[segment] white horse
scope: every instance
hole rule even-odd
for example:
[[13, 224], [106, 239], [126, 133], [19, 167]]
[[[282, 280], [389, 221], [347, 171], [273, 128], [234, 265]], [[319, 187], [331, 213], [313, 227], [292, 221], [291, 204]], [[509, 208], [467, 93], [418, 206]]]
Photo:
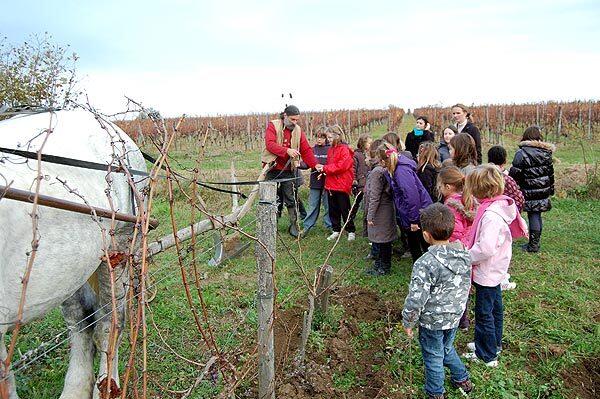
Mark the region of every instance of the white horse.
[[[46, 207], [38, 207], [38, 229], [40, 240], [26, 291], [26, 299], [22, 316], [23, 324], [39, 318], [61, 304], [67, 324], [71, 328], [71, 354], [61, 399], [98, 397], [99, 393], [93, 367], [95, 348], [101, 355], [98, 381], [109, 374], [118, 382], [117, 356], [111, 371], [107, 372], [107, 351], [111, 319], [111, 294], [108, 267], [102, 260], [110, 239], [108, 233], [104, 241], [100, 225], [109, 231], [111, 219], [94, 220], [92, 216]], [[113, 124], [106, 123], [104, 129], [92, 113], [81, 110], [15, 116], [0, 123], [0, 147], [36, 152], [48, 136], [41, 153], [106, 164], [113, 162], [115, 155], [126, 159], [130, 168], [146, 171], [145, 162], [137, 146], [125, 133]], [[4, 198], [0, 200], [0, 337], [0, 361], [7, 357], [5, 334], [13, 329], [17, 320], [20, 297], [23, 287], [22, 280], [31, 250], [32, 236], [32, 205]], [[109, 196], [112, 201], [112, 210], [133, 215], [135, 204], [132, 191], [124, 174], [42, 162], [41, 172], [44, 178], [41, 182], [40, 193], [46, 195], [98, 207], [110, 209]], [[38, 161], [0, 152], [0, 185], [11, 183], [12, 188], [34, 191]], [[120, 251], [128, 251], [133, 227], [133, 223], [117, 222], [114, 235]], [[123, 280], [115, 283], [116, 297], [121, 300], [118, 307], [119, 321], [122, 325], [125, 288]], [[12, 372], [1, 383], [8, 389], [10, 399], [17, 398], [14, 376]], [[98, 270], [99, 289], [97, 294], [91, 290], [86, 281]], [[96, 311], [95, 315], [86, 320], [84, 327], [97, 321], [93, 328], [83, 328], [79, 321]], [[116, 275], [127, 278], [123, 270], [118, 269]], [[69, 193], [69, 188], [77, 190], [77, 194]]]

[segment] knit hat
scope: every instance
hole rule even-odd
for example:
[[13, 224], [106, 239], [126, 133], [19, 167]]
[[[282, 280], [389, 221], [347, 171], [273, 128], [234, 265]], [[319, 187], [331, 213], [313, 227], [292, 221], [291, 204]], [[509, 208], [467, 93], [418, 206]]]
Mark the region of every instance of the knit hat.
[[284, 110], [283, 112], [288, 116], [295, 116], [300, 115], [300, 110], [294, 105], [288, 105]]

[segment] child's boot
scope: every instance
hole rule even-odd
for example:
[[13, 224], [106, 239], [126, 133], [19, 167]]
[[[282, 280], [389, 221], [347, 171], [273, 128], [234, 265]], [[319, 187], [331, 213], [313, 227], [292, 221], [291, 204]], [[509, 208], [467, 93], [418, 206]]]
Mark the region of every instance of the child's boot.
[[532, 230], [531, 229], [529, 238], [529, 242], [524, 249], [526, 252], [535, 253], [539, 252], [540, 248], [541, 231]]
[[385, 274], [382, 267], [382, 262], [380, 258], [376, 258], [371, 269], [366, 270], [366, 274], [373, 276], [378, 276], [384, 274]]
[[386, 275], [390, 273], [391, 269], [391, 260], [387, 260], [387, 259], [381, 261], [381, 268], [382, 274]]

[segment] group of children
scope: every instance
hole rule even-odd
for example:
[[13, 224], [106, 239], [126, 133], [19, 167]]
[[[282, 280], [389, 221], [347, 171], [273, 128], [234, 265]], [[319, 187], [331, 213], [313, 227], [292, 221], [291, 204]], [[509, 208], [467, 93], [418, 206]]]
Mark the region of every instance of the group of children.
[[[385, 275], [391, 272], [393, 243], [402, 237], [414, 261], [410, 285], [403, 312], [403, 324], [407, 334], [412, 337], [414, 327], [419, 325], [419, 339], [426, 372], [425, 390], [429, 398], [444, 398], [444, 367], [450, 367], [452, 385], [466, 393], [473, 389], [468, 373], [452, 344], [459, 328], [468, 329], [468, 298], [472, 286], [475, 292], [475, 317], [474, 342], [469, 343], [465, 358], [483, 362], [487, 366], [496, 368], [502, 347], [503, 319], [502, 289], [514, 288], [515, 284], [508, 281], [508, 270], [512, 255], [512, 239], [527, 236], [527, 227], [520, 213], [522, 209], [528, 213], [530, 238], [524, 250], [537, 253], [542, 229], [541, 213], [551, 208], [549, 197], [553, 194], [552, 146], [541, 141], [541, 130], [536, 127], [527, 128], [510, 170], [505, 170], [507, 152], [500, 146], [492, 147], [488, 153], [488, 165], [479, 165], [475, 140], [468, 133], [458, 133], [454, 125], [444, 129], [442, 144], [435, 144], [427, 133], [427, 118], [418, 118], [417, 128], [406, 137], [412, 151], [405, 151], [398, 135], [389, 133], [379, 140], [372, 140], [367, 136], [361, 136], [355, 152], [343, 140], [343, 132], [335, 131], [318, 133], [314, 151], [322, 164], [311, 177], [309, 213], [304, 221], [304, 235], [313, 227], [318, 217], [320, 202], [326, 202], [324, 222], [333, 228], [329, 240], [337, 239], [342, 229], [348, 231], [348, 241], [355, 240], [354, 218], [359, 205], [363, 200], [365, 232], [371, 244], [372, 267], [366, 272], [372, 275]], [[352, 193], [355, 197], [354, 206], [349, 205]]]

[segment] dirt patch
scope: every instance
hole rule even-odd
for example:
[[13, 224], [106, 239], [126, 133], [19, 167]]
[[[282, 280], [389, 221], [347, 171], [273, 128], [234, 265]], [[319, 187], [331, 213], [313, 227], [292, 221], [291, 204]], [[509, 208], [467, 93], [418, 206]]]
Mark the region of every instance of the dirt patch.
[[569, 194], [569, 191], [585, 184], [587, 179], [586, 176], [585, 166], [581, 164], [564, 167], [566, 168], [557, 168], [555, 175], [555, 189], [557, 197], [564, 198]]
[[518, 292], [516, 298], [520, 300], [530, 298], [536, 296], [532, 292], [524, 290], [522, 290]]
[[573, 397], [577, 397], [581, 399], [595, 399], [600, 397], [600, 357], [594, 358], [587, 358], [572, 367], [567, 371], [561, 373], [565, 382], [565, 386], [569, 391], [573, 393]]
[[330, 303], [338, 305], [344, 309], [336, 330], [319, 333], [322, 340], [319, 350], [313, 348], [307, 351], [304, 372], [297, 372], [293, 364], [300, 340], [302, 320], [304, 308], [296, 307], [278, 312], [274, 327], [275, 338], [277, 389], [276, 396], [288, 399], [349, 398], [401, 398], [398, 393], [389, 392], [390, 388], [395, 386], [396, 382], [385, 366], [387, 360], [386, 351], [386, 341], [389, 335], [389, 326], [400, 320], [402, 310], [399, 306], [383, 300], [376, 293], [361, 287], [351, 286], [335, 289], [330, 298]]

